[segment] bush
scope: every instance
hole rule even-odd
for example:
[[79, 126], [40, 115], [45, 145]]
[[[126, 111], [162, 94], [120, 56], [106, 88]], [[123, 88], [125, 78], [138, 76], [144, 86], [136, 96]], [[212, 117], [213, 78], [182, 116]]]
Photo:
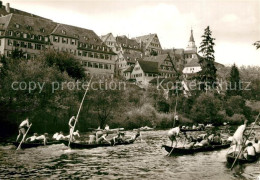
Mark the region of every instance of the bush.
[[231, 117], [227, 117], [227, 121], [232, 125], [239, 125], [243, 124], [244, 120], [246, 119], [244, 115], [240, 114], [235, 114]]

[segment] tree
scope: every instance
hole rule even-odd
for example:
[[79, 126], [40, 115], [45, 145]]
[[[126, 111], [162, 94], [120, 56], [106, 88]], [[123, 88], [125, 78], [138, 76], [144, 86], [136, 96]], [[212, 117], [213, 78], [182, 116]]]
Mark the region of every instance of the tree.
[[78, 60], [72, 55], [66, 52], [58, 52], [53, 50], [49, 50], [45, 52], [44, 52], [41, 57], [43, 61], [47, 63], [50, 67], [56, 67], [62, 72], [67, 72], [69, 76], [77, 80], [79, 79], [83, 79], [85, 78], [85, 74], [84, 69]]
[[212, 93], [202, 93], [195, 101], [192, 108], [191, 113], [190, 115], [193, 120], [198, 123], [215, 123], [219, 121], [218, 117], [218, 113], [221, 108], [221, 101]]
[[230, 75], [227, 87], [227, 95], [230, 96], [238, 96], [242, 94], [242, 89], [240, 79], [239, 71], [236, 65], [234, 64], [231, 68]]
[[260, 41], [256, 41], [253, 45], [257, 47], [255, 48], [258, 49], [260, 48]]
[[202, 57], [199, 58], [199, 64], [200, 64], [202, 69], [198, 74], [196, 78], [196, 79], [200, 81], [202, 90], [206, 90], [208, 87], [213, 87], [217, 84], [215, 84], [216, 80], [216, 68], [214, 64], [215, 60], [214, 53], [215, 52], [213, 46], [214, 48], [215, 43], [214, 42], [215, 38], [212, 38], [212, 32], [208, 26], [205, 30], [204, 33], [204, 35], [202, 35], [202, 41], [200, 45], [200, 48], [199, 53], [202, 53]]

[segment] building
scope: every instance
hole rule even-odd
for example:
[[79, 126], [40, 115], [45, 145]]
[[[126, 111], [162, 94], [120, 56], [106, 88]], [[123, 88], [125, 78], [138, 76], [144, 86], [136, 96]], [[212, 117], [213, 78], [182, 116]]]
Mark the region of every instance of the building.
[[119, 45], [117, 43], [116, 39], [113, 35], [112, 33], [108, 33], [108, 34], [100, 36], [100, 39], [109, 47], [114, 51], [112, 52], [119, 53], [120, 49]]
[[[171, 57], [167, 54], [160, 54], [162, 55], [155, 56], [151, 56], [143, 58], [143, 59], [136, 62], [131, 74], [131, 79], [135, 79], [137, 84], [148, 85], [153, 79], [158, 78], [171, 78], [176, 76], [176, 71], [171, 59]], [[125, 73], [124, 71], [125, 77], [129, 72], [129, 68]]]
[[34, 59], [36, 55], [40, 53], [41, 51], [46, 49], [50, 47], [52, 43], [50, 39], [50, 35], [53, 30], [57, 24], [49, 20], [35, 17], [32, 17], [15, 14], [9, 14], [0, 18], [0, 54], [4, 55], [8, 57], [10, 56], [12, 51], [16, 48], [21, 49], [24, 53], [24, 57], [27, 59]]
[[186, 50], [191, 51], [197, 52], [197, 47], [196, 47], [193, 35], [193, 31], [191, 28], [191, 33], [190, 38], [188, 44], [186, 48]]
[[30, 59], [34, 59], [39, 54], [46, 49], [54, 49], [58, 51], [65, 51], [74, 55], [83, 65], [87, 74], [107, 76], [111, 77], [114, 75], [116, 54], [108, 47], [104, 44], [94, 31], [64, 24], [59, 24], [47, 19], [46, 19], [15, 14], [10, 14], [0, 18], [0, 53], [8, 57], [15, 48], [23, 50], [25, 58]]
[[136, 61], [141, 59], [142, 57], [142, 53], [138, 52], [134, 52], [130, 53], [127, 52], [123, 53], [121, 51], [118, 55], [118, 59], [117, 59], [116, 63], [118, 70], [118, 75], [123, 76], [124, 76], [124, 71], [128, 69], [129, 67], [133, 67], [135, 65]]
[[158, 37], [157, 34], [148, 34], [150, 35], [146, 35], [133, 38], [134, 39], [141, 45], [142, 49], [142, 50], [145, 54], [147, 56], [158, 54], [161, 54], [162, 52], [162, 48]]

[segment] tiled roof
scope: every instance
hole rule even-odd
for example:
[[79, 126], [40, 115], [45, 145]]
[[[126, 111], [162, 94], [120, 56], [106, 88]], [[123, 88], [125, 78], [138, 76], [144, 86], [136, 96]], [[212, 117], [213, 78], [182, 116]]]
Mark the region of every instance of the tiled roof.
[[10, 7], [10, 12], [7, 12], [6, 10], [6, 6], [2, 5], [2, 7], [0, 7], [0, 17], [3, 16], [5, 16], [12, 13], [15, 14], [27, 16], [32, 17], [36, 17], [44, 19], [47, 19], [30, 13], [28, 13], [24, 11], [23, 11]]
[[56, 22], [55, 24], [53, 21], [46, 19], [31, 17], [15, 14], [9, 14], [9, 15], [2, 17], [0, 17], [0, 24], [2, 24], [0, 28], [0, 29], [5, 30], [5, 35], [7, 35], [7, 30], [12, 30], [17, 32], [21, 32], [31, 34], [43, 35], [44, 36], [49, 35], [56, 26]]
[[142, 56], [141, 53], [136, 53], [138, 52], [134, 53], [135, 52], [131, 53], [126, 53], [122, 54], [124, 58], [127, 62], [135, 62], [136, 60], [140, 60]]
[[150, 81], [149, 82], [149, 83], [153, 83], [154, 84], [159, 82], [160, 83], [164, 84], [168, 82], [176, 82], [177, 81], [177, 77], [172, 77], [174, 78], [155, 78]]
[[155, 36], [157, 34], [148, 34], [150, 35], [146, 35], [135, 37], [134, 39], [138, 42], [140, 42], [140, 40], [145, 43], [148, 44], [150, 43]]
[[186, 50], [185, 49], [184, 54], [196, 54], [197, 52], [193, 50]]
[[192, 59], [190, 62], [185, 65], [185, 67], [200, 67], [200, 64], [198, 63], [198, 59]]
[[100, 38], [104, 43], [111, 34], [112, 36], [112, 33], [109, 33], [105, 35], [101, 35]]
[[161, 55], [153, 56], [146, 57], [142, 60], [147, 61], [158, 62], [159, 67], [160, 66], [168, 56], [168, 54], [159, 54]]
[[[119, 44], [124, 44], [126, 45], [125, 48], [140, 49], [141, 49], [140, 46], [140, 44], [136, 41], [132, 39], [127, 38], [129, 37], [123, 36], [117, 36], [116, 38], [116, 42]], [[133, 47], [135, 46], [136, 48]]]
[[124, 73], [128, 72], [132, 72], [132, 71], [134, 67], [132, 66], [131, 66], [123, 72], [126, 72]]
[[140, 66], [145, 73], [159, 73], [158, 68], [158, 62], [143, 61], [141, 60], [137, 62], [141, 65]]

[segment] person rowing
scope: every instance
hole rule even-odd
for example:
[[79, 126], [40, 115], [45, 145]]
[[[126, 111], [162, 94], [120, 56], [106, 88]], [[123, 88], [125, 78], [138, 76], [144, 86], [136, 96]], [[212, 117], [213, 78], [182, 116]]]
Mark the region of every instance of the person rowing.
[[17, 137], [16, 142], [18, 141], [21, 135], [23, 135], [23, 139], [25, 135], [27, 130], [32, 124], [29, 123], [29, 121], [28, 116], [24, 121], [20, 122], [22, 123], [20, 124], [18, 129], [19, 133]]
[[30, 141], [31, 142], [35, 141], [38, 135], [37, 133], [34, 133], [33, 136], [27, 138], [26, 141]]
[[234, 144], [235, 145], [233, 150], [235, 155], [236, 150], [237, 152], [237, 148], [238, 146], [238, 150], [239, 152], [242, 148], [243, 142], [243, 135], [244, 135], [247, 124], [247, 122], [249, 121], [245, 120], [243, 125], [239, 126], [235, 132], [232, 139], [232, 144]]
[[177, 137], [179, 137], [180, 131], [180, 126], [176, 126], [178, 127], [173, 128], [168, 131], [168, 134], [167, 134], [171, 142], [171, 147], [173, 147], [173, 141], [176, 141], [175, 147], [177, 147]]

